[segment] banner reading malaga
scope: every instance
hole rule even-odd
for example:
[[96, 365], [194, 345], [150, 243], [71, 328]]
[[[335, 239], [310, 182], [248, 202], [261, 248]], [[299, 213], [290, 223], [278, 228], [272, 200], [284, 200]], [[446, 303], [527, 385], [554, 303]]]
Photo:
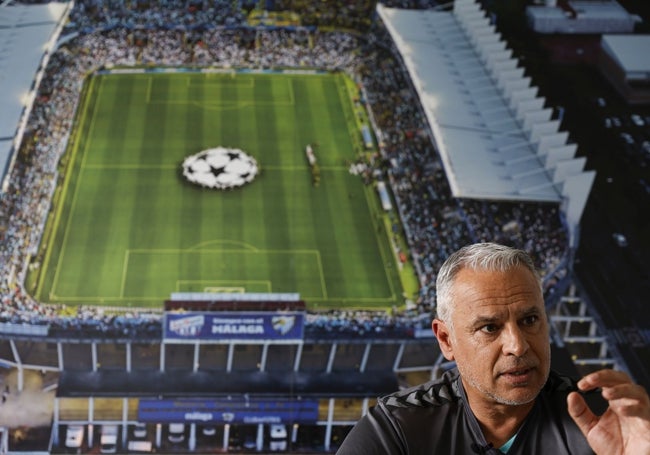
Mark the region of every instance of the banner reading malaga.
[[299, 312], [221, 312], [217, 313], [203, 312], [188, 312], [184, 313], [166, 313], [164, 317], [164, 338], [175, 341], [184, 340], [190, 341], [229, 340], [263, 340], [286, 341], [299, 341], [303, 339], [304, 329], [304, 314]]

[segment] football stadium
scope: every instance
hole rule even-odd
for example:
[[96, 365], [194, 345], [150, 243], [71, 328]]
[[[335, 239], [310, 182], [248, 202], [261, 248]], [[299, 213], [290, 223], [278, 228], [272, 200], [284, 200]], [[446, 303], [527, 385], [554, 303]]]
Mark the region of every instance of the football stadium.
[[636, 346], [641, 354], [626, 355], [618, 349], [629, 332], [606, 330], [572, 265], [580, 240], [580, 220], [595, 177], [553, 109], [533, 84], [479, 2], [387, 1], [344, 2], [181, 0], [81, 0], [72, 2], [3, 1], [0, 10], [0, 97], [7, 100], [0, 114], [0, 155], [2, 162], [0, 357], [3, 399], [0, 409], [0, 453], [335, 453], [348, 432], [380, 396], [439, 376], [454, 365], [444, 359], [430, 328], [435, 309], [437, 269], [451, 253], [466, 244], [491, 240], [528, 251], [542, 275], [546, 308], [551, 321], [552, 367], [577, 377], [608, 366], [635, 376], [634, 366], [649, 348], [642, 339]]

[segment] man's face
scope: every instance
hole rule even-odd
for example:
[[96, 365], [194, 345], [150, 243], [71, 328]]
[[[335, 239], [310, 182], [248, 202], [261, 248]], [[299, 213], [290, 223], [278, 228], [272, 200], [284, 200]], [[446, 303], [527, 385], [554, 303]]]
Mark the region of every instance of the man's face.
[[508, 273], [477, 271], [463, 269], [457, 274], [453, 287], [454, 305], [451, 312], [451, 326], [435, 319], [433, 326], [443, 353], [448, 360], [455, 360], [470, 402], [497, 403], [515, 405], [530, 403], [542, 388], [548, 376], [550, 365], [549, 329], [544, 307], [543, 297], [533, 274], [522, 266]]

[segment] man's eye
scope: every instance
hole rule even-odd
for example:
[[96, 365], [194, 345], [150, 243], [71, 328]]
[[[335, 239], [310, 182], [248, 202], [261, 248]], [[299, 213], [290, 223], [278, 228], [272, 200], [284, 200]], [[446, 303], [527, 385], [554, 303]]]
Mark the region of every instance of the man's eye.
[[530, 326], [534, 325], [539, 319], [540, 318], [536, 315], [532, 315], [524, 318], [522, 322], [524, 324], [522, 325]]
[[480, 330], [485, 333], [495, 333], [498, 329], [497, 325], [495, 324], [489, 324], [482, 326]]

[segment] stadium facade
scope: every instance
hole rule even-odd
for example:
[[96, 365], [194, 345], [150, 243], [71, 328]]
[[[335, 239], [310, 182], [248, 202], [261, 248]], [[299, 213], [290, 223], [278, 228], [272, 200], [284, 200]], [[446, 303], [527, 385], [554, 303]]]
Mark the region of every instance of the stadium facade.
[[[69, 448], [66, 436], [70, 428], [84, 428], [80, 450], [91, 452], [99, 446], [103, 426], [117, 426], [119, 430], [116, 446], [121, 452], [134, 452], [142, 445], [158, 452], [185, 450], [191, 453], [241, 450], [247, 440], [251, 451], [267, 451], [272, 441], [267, 431], [270, 425], [283, 425], [288, 430], [286, 450], [296, 453], [333, 452], [354, 423], [382, 395], [408, 385], [435, 377], [450, 366], [441, 354], [428, 325], [431, 318], [423, 318], [420, 325], [390, 328], [377, 326], [370, 321], [353, 328], [334, 318], [304, 324], [309, 315], [298, 296], [277, 295], [233, 296], [221, 295], [206, 296], [181, 294], [182, 300], [168, 300], [163, 324], [150, 331], [140, 329], [139, 336], [117, 331], [56, 329], [40, 334], [26, 332], [0, 335], [0, 356], [5, 367], [18, 371], [16, 388], [25, 389], [25, 378], [34, 373], [52, 378], [41, 387], [54, 389], [50, 437], [41, 448], [44, 453], [65, 453]], [[579, 296], [564, 296], [551, 312], [553, 368], [576, 374], [607, 365], [621, 369], [625, 367], [609, 355], [611, 351]], [[182, 437], [171, 434], [172, 425], [182, 425]], [[136, 428], [146, 428], [145, 436], [136, 437]]]
[[[102, 425], [117, 425], [119, 429], [118, 448], [129, 452], [131, 442], [147, 440], [155, 451], [183, 449], [194, 452], [239, 450], [245, 439], [253, 439], [256, 451], [269, 450], [271, 441], [265, 429], [273, 423], [290, 429], [286, 449], [294, 452], [333, 451], [349, 429], [378, 396], [398, 389], [400, 378], [412, 374], [429, 375], [442, 358], [429, 330], [416, 331], [380, 329], [371, 324], [356, 330], [357, 336], [344, 333], [344, 329], [332, 319], [317, 327], [311, 325], [305, 332], [304, 302], [284, 296], [262, 295], [263, 301], [251, 296], [241, 296], [235, 301], [214, 294], [206, 300], [169, 301], [160, 335], [121, 336], [115, 333], [100, 336], [72, 330], [53, 330], [55, 336], [27, 333], [4, 337], [0, 344], [0, 354], [6, 365], [17, 369], [19, 386], [29, 372], [54, 373], [56, 384], [52, 421], [52, 435], [48, 451], [55, 453], [68, 451], [65, 435], [69, 428], [84, 427], [83, 450], [91, 451], [98, 442]], [[170, 424], [183, 424], [183, 440], [170, 442]], [[147, 439], [135, 438], [132, 431], [142, 423], [151, 430]], [[214, 429], [215, 435], [205, 436], [207, 428]]]

